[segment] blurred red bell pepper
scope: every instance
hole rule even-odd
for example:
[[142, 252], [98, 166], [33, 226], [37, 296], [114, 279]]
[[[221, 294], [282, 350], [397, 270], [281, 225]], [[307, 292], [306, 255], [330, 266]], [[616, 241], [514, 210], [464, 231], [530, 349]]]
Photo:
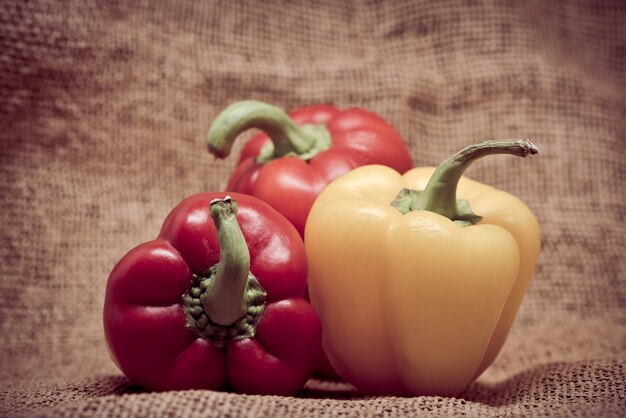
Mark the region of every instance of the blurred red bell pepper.
[[271, 207], [254, 197], [236, 194], [229, 198], [223, 193], [199, 193], [184, 200], [168, 215], [157, 238], [132, 249], [115, 266], [108, 279], [104, 308], [104, 330], [112, 358], [126, 375], [141, 386], [154, 390], [227, 388], [246, 393], [291, 395], [299, 390], [311, 375], [321, 351], [321, 328], [319, 320], [311, 305], [304, 299], [307, 274], [306, 257], [302, 240], [291, 224]]
[[303, 236], [307, 216], [315, 199], [328, 183], [351, 170], [362, 165], [379, 164], [388, 166], [402, 173], [412, 168], [412, 160], [408, 147], [396, 130], [378, 115], [363, 109], [355, 108], [342, 110], [330, 105], [315, 105], [294, 110], [288, 115], [278, 108], [258, 101], [241, 101], [228, 106], [214, 121], [208, 132], [207, 138], [210, 152], [220, 159], [229, 155], [235, 138], [244, 131], [251, 128], [257, 128], [264, 131], [252, 137], [243, 147], [238, 164], [228, 182], [226, 190], [253, 195], [267, 202], [286, 217]]

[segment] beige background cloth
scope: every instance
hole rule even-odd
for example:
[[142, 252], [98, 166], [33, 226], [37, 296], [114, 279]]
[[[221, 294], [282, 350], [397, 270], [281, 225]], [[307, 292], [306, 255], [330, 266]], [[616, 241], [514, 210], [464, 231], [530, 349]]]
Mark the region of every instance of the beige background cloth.
[[[89, 416], [414, 416], [485, 415], [620, 416], [626, 408], [626, 225], [626, 4], [622, 1], [462, 1], [157, 2], [3, 0], [0, 6], [0, 415]], [[499, 155], [484, 159], [471, 168], [467, 175], [520, 196], [536, 214], [542, 227], [543, 243], [539, 265], [508, 342], [492, 367], [460, 397], [365, 397], [346, 384], [313, 379], [296, 398], [251, 396], [207, 391], [147, 393], [130, 383], [111, 363], [104, 344], [101, 315], [106, 279], [113, 265], [130, 248], [155, 236], [167, 212], [187, 194], [221, 189], [236, 157], [218, 162], [207, 153], [203, 137], [213, 117], [230, 102], [252, 98], [287, 108], [325, 101], [343, 107], [361, 106], [377, 112], [395, 125], [410, 145], [415, 165], [433, 165], [463, 146], [481, 139], [529, 137], [541, 148], [541, 155], [523, 160]]]

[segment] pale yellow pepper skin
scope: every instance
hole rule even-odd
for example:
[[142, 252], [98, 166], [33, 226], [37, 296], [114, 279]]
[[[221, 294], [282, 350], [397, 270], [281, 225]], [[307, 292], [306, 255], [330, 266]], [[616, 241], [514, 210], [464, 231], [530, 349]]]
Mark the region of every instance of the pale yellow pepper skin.
[[525, 204], [515, 196], [464, 177], [459, 180], [456, 197], [468, 200], [472, 211], [484, 218], [475, 225], [460, 226], [444, 216], [424, 210], [416, 210], [403, 214], [390, 205], [402, 188], [423, 190], [435, 168], [416, 168], [402, 175], [384, 166], [365, 166], [352, 171], [327, 186], [313, 205], [306, 224], [305, 241], [309, 266], [309, 291], [312, 302], [321, 317], [324, 333], [324, 347], [332, 364], [344, 379], [366, 393], [405, 395], [448, 395], [460, 393], [492, 363], [505, 341], [532, 276], [540, 250], [540, 230], [536, 218]]

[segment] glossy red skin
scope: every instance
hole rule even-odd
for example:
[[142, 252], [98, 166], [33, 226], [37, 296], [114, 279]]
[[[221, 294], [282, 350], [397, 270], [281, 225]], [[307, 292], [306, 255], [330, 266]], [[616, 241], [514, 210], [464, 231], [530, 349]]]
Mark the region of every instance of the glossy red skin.
[[412, 167], [412, 159], [407, 145], [395, 129], [379, 116], [371, 112], [357, 108], [341, 110], [329, 105], [315, 105], [294, 110], [289, 114], [296, 124], [325, 124], [331, 136], [332, 144], [330, 148], [318, 154], [308, 161], [293, 157], [278, 158], [266, 164], [257, 164], [256, 159], [261, 149], [270, 139], [266, 134], [260, 133], [252, 137], [243, 147], [238, 164], [228, 182], [227, 190], [253, 195], [265, 201], [285, 216], [296, 228], [302, 236], [309, 211], [315, 199], [327, 184], [356, 167], [371, 164], [380, 164], [388, 166], [403, 174]]
[[219, 249], [216, 229], [210, 215], [209, 204], [212, 199], [225, 197], [227, 193], [200, 193], [184, 199], [167, 217], [157, 238], [132, 249], [121, 259], [111, 272], [107, 285], [104, 308], [104, 328], [109, 350], [113, 359], [126, 376], [140, 385], [152, 390], [201, 389], [230, 389], [243, 393], [289, 395], [299, 390], [311, 375], [321, 351], [321, 324], [311, 305], [304, 299], [307, 274], [306, 256], [302, 240], [291, 224], [267, 204], [253, 197], [228, 192], [240, 204], [237, 217], [250, 251], [251, 271], [267, 293], [267, 303], [254, 337], [229, 343], [222, 349], [186, 329], [181, 297], [190, 286], [192, 272], [202, 271], [219, 262]]

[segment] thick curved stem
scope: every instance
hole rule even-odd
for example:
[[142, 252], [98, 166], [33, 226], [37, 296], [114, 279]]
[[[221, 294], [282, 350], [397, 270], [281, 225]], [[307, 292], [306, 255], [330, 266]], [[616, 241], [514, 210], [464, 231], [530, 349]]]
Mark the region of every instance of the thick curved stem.
[[465, 170], [475, 161], [490, 154], [509, 154], [521, 157], [537, 154], [539, 149], [527, 139], [514, 139], [510, 140], [487, 141], [468, 146], [444, 161], [437, 167], [423, 191], [415, 191], [406, 189], [401, 191], [392, 205], [403, 213], [415, 210], [425, 210], [434, 212], [465, 225], [477, 223], [481, 218], [471, 212], [466, 201], [457, 201], [456, 194], [458, 183]]
[[248, 307], [245, 295], [250, 267], [250, 254], [240, 227], [236, 219], [237, 207], [236, 201], [229, 197], [211, 202], [211, 215], [218, 231], [218, 237], [220, 248], [220, 260], [217, 266], [215, 278], [208, 285], [201, 297], [202, 306], [211, 321], [222, 326], [229, 326], [247, 314]]
[[468, 146], [441, 163], [431, 177], [413, 210], [427, 210], [435, 212], [454, 220], [459, 217], [456, 195], [457, 185], [462, 175], [471, 164], [482, 157], [492, 154], [509, 154], [524, 157], [538, 153], [538, 149], [533, 143], [526, 139], [512, 140], [486, 141]]
[[259, 101], [250, 100], [233, 103], [229, 106], [216, 117], [209, 130], [207, 137], [209, 151], [219, 158], [224, 158], [229, 155], [236, 137], [243, 132], [252, 128], [257, 128], [267, 133], [273, 144], [273, 157], [280, 157], [292, 154], [298, 155], [305, 154], [313, 148], [317, 141], [314, 135], [307, 129], [297, 126], [285, 112], [279, 108]]

